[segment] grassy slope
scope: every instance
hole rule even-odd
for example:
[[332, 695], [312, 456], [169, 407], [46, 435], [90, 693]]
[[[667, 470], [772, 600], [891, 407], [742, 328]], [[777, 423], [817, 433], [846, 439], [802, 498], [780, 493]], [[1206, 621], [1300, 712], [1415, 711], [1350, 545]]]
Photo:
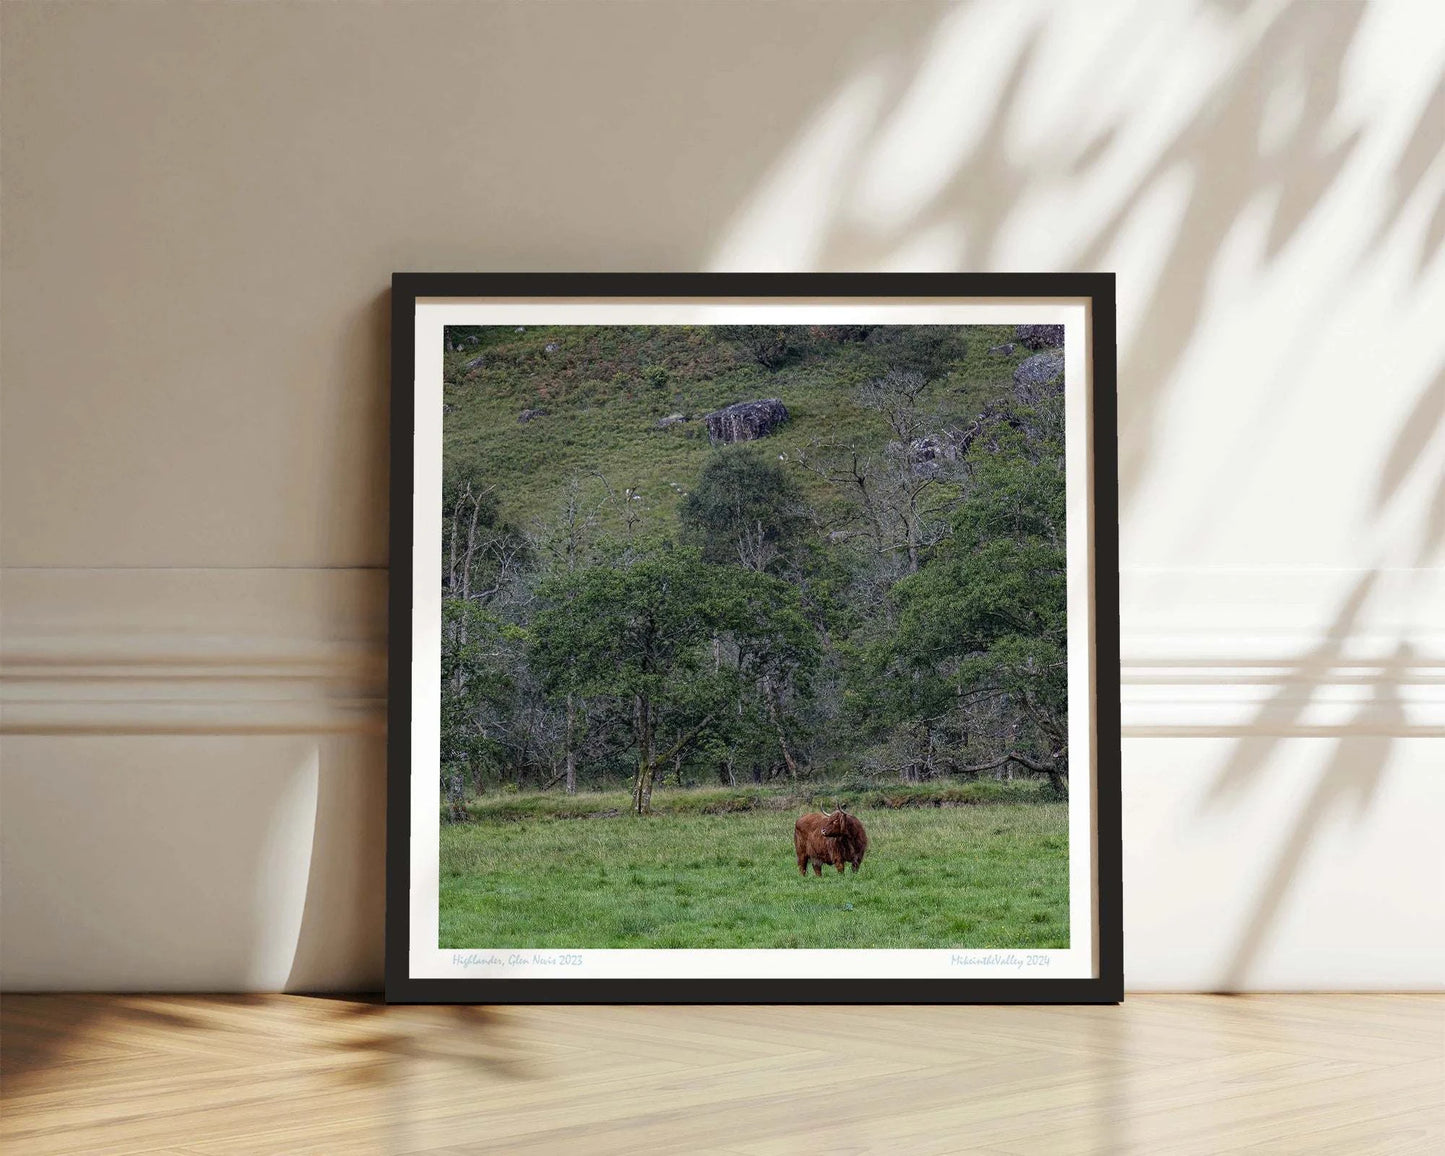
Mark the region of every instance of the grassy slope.
[[971, 806], [858, 811], [870, 834], [870, 851], [859, 874], [798, 877], [792, 845], [792, 814], [761, 810], [729, 814], [684, 814], [640, 820], [627, 816], [576, 821], [517, 821], [442, 825], [441, 837], [440, 946], [447, 949], [514, 948], [726, 948], [871, 947], [1062, 948], [1068, 945], [1067, 805], [1054, 803], [1031, 806]]
[[[790, 452], [816, 438], [855, 439], [864, 445], [882, 446], [887, 433], [879, 418], [856, 405], [856, 390], [868, 373], [863, 346], [843, 344], [799, 356], [772, 372], [755, 364], [703, 327], [667, 327], [642, 329], [556, 326], [488, 331], [484, 344], [445, 354], [446, 385], [445, 451], [449, 460], [475, 465], [501, 499], [504, 517], [522, 525], [554, 513], [568, 477], [600, 471], [615, 488], [634, 487], [642, 496], [650, 528], [669, 528], [680, 492], [694, 484], [710, 448], [700, 420], [666, 430], [655, 429], [659, 417], [678, 412], [694, 417], [738, 401], [781, 396], [793, 416], [787, 426], [759, 444], [770, 452]], [[1013, 367], [1030, 354], [1021, 347], [1010, 357], [987, 354], [988, 347], [1011, 340], [1012, 326], [971, 326], [967, 353], [933, 398], [959, 419], [976, 414], [987, 401], [1009, 391]], [[822, 483], [800, 469], [797, 480], [820, 503], [831, 498]], [[524, 424], [517, 420], [524, 408], [550, 411]], [[483, 367], [464, 372], [463, 364], [480, 354], [487, 359]], [[649, 384], [648, 371], [660, 369], [667, 376], [661, 384]]]

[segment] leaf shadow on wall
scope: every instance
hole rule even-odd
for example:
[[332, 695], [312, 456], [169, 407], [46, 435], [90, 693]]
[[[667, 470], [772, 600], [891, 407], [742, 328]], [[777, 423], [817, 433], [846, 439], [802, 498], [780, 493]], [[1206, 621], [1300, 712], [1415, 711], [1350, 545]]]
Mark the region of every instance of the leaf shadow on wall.
[[[1293, 662], [1279, 679], [1276, 691], [1259, 706], [1215, 776], [1203, 803], [1206, 809], [1236, 808], [1270, 776], [1271, 760], [1289, 738], [1302, 735], [1331, 738], [1334, 746], [1278, 847], [1219, 982], [1220, 991], [1245, 990], [1286, 904], [1302, 863], [1317, 839], [1335, 817], [1362, 818], [1382, 788], [1397, 740], [1406, 735], [1445, 737], [1445, 728], [1413, 719], [1407, 710], [1406, 686], [1435, 681], [1435, 674], [1405, 630], [1396, 635], [1391, 652], [1367, 663], [1372, 673], [1360, 676], [1361, 660], [1350, 653], [1365, 632], [1368, 602], [1378, 594], [1386, 567], [1378, 565], [1359, 575], [1318, 645]], [[1383, 469], [1371, 508], [1380, 516], [1407, 480], [1423, 476], [1434, 496], [1421, 523], [1410, 566], [1424, 569], [1435, 559], [1445, 534], [1445, 476], [1427, 454], [1434, 437], [1445, 425], [1445, 370], [1443, 366], [1399, 429]], [[1346, 720], [1326, 726], [1310, 726], [1307, 717], [1325, 687], [1346, 680], [1369, 690]]]
[[[1098, 269], [1110, 262], [1161, 201], [1183, 189], [1174, 217], [1156, 236], [1157, 271], [1152, 286], [1128, 267], [1116, 269], [1138, 317], [1121, 331], [1119, 394], [1120, 503], [1125, 522], [1154, 467], [1163, 413], [1178, 392], [1186, 357], [1209, 337], [1204, 327], [1232, 240], [1264, 220], [1254, 276], [1265, 284], [1308, 231], [1321, 229], [1327, 203], [1347, 204], [1362, 173], [1378, 186], [1377, 221], [1348, 221], [1357, 238], [1352, 274], [1375, 271], [1386, 243], [1415, 250], [1399, 291], [1420, 295], [1445, 246], [1445, 191], [1435, 179], [1445, 138], [1445, 70], [1431, 76], [1409, 132], [1399, 137], [1355, 87], [1368, 8], [1364, 3], [1263, 5], [1246, 2], [1198, 4], [1194, 9], [1230, 48], [1169, 132], [1152, 140], [1138, 129], [1154, 119], [1152, 84], [1176, 102], [1156, 57], [1131, 101], [1090, 122], [1104, 79], [1139, 65], [1124, 37], [1099, 37], [1078, 50], [1092, 55], [1075, 73], [1075, 107], [1056, 106], [1042, 136], [1035, 104], [1054, 82], [1048, 71], [1058, 63], [1059, 10], [978, 3], [950, 10], [913, 52], [877, 64], [872, 102], [861, 79], [802, 134], [793, 155], [832, 165], [830, 182], [810, 173], [789, 174], [787, 156], [714, 251], [715, 268], [760, 266], [786, 247], [790, 191], [827, 185], [830, 194], [813, 244], [793, 250], [793, 258], [816, 268]], [[1305, 718], [1326, 687], [1354, 678], [1364, 697], [1350, 716], [1323, 731], [1335, 744], [1259, 886], [1221, 979], [1225, 989], [1245, 985], [1279, 919], [1306, 852], [1332, 816], [1363, 815], [1381, 790], [1399, 736], [1420, 731], [1408, 717], [1405, 686], [1422, 678], [1418, 648], [1402, 633], [1366, 676], [1344, 666], [1388, 565], [1433, 565], [1445, 530], [1445, 489], [1430, 451], [1445, 419], [1445, 377], [1424, 388], [1384, 457], [1363, 537], [1410, 491], [1435, 493], [1424, 518], [1412, 520], [1405, 546], [1382, 544], [1306, 653], [1288, 659], [1276, 687], [1242, 727], [1169, 730], [1182, 737], [1237, 737], [1202, 805], [1211, 811], [1232, 807], [1275, 774], [1274, 761], [1288, 737], [1315, 733]], [[900, 139], [936, 153], [954, 147], [930, 189], [911, 187]], [[1329, 324], [1345, 283], [1298, 285], [1320, 308], [1315, 322]], [[935, 79], [942, 61], [974, 79], [952, 91]], [[1315, 337], [1308, 327], [1274, 335], [1301, 353]], [[1251, 452], [1267, 454], [1287, 430], [1272, 427]], [[1205, 507], [1194, 530], [1203, 537], [1220, 514]], [[1303, 386], [1281, 376], [1269, 385], [1282, 398]], [[846, 141], [826, 157], [813, 143]], [[949, 132], [961, 119], [976, 125], [970, 132]], [[1144, 150], [1132, 163], [1120, 159], [1128, 149]], [[1390, 387], [1413, 388], [1409, 374]], [[1053, 205], [1051, 217], [1030, 204]]]
[[[1164, 248], [1159, 274], [1130, 340], [1120, 350], [1120, 499], [1126, 512], [1151, 461], [1153, 428], [1181, 359], [1197, 335], [1224, 241], [1254, 207], [1273, 203], [1263, 262], [1276, 260], [1330, 193], [1359, 145], [1361, 128], [1339, 135], [1341, 75], [1365, 10], [1362, 4], [1283, 6], [1253, 39], [1241, 31], [1242, 53], [1198, 94], [1187, 117], [1165, 138], [1147, 142], [1147, 163], [1126, 162], [1118, 154], [1139, 146], [1129, 131], [1147, 110], [1127, 106], [1092, 124], [1088, 90], [1078, 93], [1077, 107], [1061, 110], [1032, 148], [1020, 142], [1033, 103], [1050, 84], [1044, 50], [1051, 20], [1045, 11], [1022, 34], [1015, 31], [1028, 9], [984, 3], [950, 9], [937, 33], [880, 65], [876, 99], [837, 103], [850, 109], [844, 146], [824, 160], [834, 171], [815, 246], [794, 256], [822, 270], [909, 267], [1016, 270], [1020, 251], [1034, 258], [1026, 267], [1088, 271], [1104, 267], [1121, 236], [1165, 183], [1183, 176], [1188, 195]], [[896, 141], [947, 142], [954, 111], [918, 98], [918, 78], [936, 73], [950, 52], [976, 49], [965, 33], [991, 37], [989, 52], [1009, 54], [995, 92], [969, 89], [968, 100], [986, 106], [986, 115], [968, 110], [976, 125], [926, 197], [904, 186], [883, 194], [893, 177], [879, 170], [898, 153]], [[785, 154], [763, 192], [714, 247], [714, 264], [719, 268], [769, 267], [786, 224], [789, 157]], [[1095, 179], [1112, 182], [1095, 225], [1057, 216], [1045, 223], [1057, 233], [1020, 240], [1020, 230], [1046, 231], [1029, 214], [1029, 197], [1070, 195]], [[1096, 82], [1130, 61], [1116, 40], [1104, 40], [1077, 73]], [[1249, 27], [1258, 5], [1203, 5], [1221, 19]], [[886, 212], [889, 203], [918, 203], [907, 215]], [[938, 240], [912, 258], [917, 238]], [[1418, 179], [1418, 163], [1402, 168], [1404, 178]]]

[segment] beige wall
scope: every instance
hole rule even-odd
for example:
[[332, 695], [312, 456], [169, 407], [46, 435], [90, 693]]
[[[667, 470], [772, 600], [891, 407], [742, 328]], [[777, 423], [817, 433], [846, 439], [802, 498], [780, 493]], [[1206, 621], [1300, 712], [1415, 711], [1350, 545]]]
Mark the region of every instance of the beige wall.
[[3, 981], [8, 987], [313, 988], [374, 986], [381, 976], [387, 279], [392, 269], [1107, 268], [1120, 274], [1123, 496], [1127, 966], [1132, 987], [1428, 986], [1445, 974], [1438, 831], [1445, 816], [1445, 586], [1441, 586], [1445, 396], [1442, 23], [1432, 4], [1176, 5], [681, 3], [38, 4], [0, 5], [0, 406], [0, 655], [3, 659]]

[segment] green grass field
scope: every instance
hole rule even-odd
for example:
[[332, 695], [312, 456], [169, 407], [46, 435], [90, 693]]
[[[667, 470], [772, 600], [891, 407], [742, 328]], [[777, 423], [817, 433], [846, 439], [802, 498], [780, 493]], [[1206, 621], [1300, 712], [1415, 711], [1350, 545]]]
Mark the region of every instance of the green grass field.
[[869, 832], [870, 850], [859, 873], [798, 876], [792, 842], [794, 810], [681, 811], [638, 819], [625, 814], [585, 819], [498, 817], [441, 826], [440, 948], [447, 949], [510, 948], [1066, 948], [1068, 943], [1067, 805], [1062, 803], [857, 808]]

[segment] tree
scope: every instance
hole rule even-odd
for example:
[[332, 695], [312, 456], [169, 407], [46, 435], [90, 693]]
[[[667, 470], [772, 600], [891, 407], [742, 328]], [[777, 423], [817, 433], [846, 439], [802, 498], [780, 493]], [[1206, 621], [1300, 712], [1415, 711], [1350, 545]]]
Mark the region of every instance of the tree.
[[444, 793], [452, 812], [456, 813], [471, 786], [475, 769], [488, 763], [499, 767], [508, 762], [507, 732], [518, 713], [518, 644], [524, 636], [518, 628], [510, 626], [478, 603], [456, 598], [442, 599], [441, 703], [440, 760]]
[[767, 369], [776, 369], [786, 361], [792, 349], [792, 331], [787, 327], [759, 325], [745, 326], [718, 326], [718, 335], [724, 339], [739, 344], [755, 362]]
[[768, 571], [786, 558], [807, 525], [797, 486], [780, 465], [749, 445], [725, 446], [710, 456], [698, 481], [679, 506], [678, 514], [684, 542], [701, 547], [703, 560], [712, 563], [734, 563], [755, 571]]
[[[726, 731], [726, 715], [747, 680], [786, 679], [809, 656], [811, 631], [787, 585], [765, 575], [710, 565], [693, 549], [664, 550], [623, 567], [596, 566], [546, 579], [538, 590], [542, 607], [533, 618], [531, 657], [552, 694], [615, 699], [631, 712], [631, 746], [635, 753], [633, 811], [647, 814], [658, 770], [708, 735]], [[735, 660], [723, 663], [724, 648]]]
[[454, 813], [484, 768], [515, 771], [518, 781], [539, 753], [535, 687], [524, 693], [530, 682], [519, 644], [517, 601], [526, 597], [522, 582], [529, 556], [527, 540], [501, 518], [492, 485], [485, 482], [479, 472], [448, 459], [443, 470], [442, 587], [442, 785]]
[[797, 749], [802, 739], [798, 706], [810, 696], [812, 675], [821, 653], [814, 626], [802, 608], [797, 587], [759, 572], [720, 570], [718, 608], [714, 639], [714, 676], [720, 692], [728, 696], [730, 711], [723, 725], [713, 727], [730, 759], [742, 754], [763, 762], [774, 739], [789, 776], [798, 776]]
[[482, 481], [479, 475], [448, 462], [443, 473], [443, 590], [447, 595], [467, 600], [486, 600], [496, 595], [507, 582], [516, 577], [525, 559], [525, 542], [511, 527], [501, 522], [493, 486]]
[[[926, 566], [896, 584], [892, 596], [898, 608], [898, 626], [892, 638], [875, 652], [874, 672], [885, 680], [898, 718], [931, 725], [953, 713], [975, 712], [986, 701], [1002, 707], [1012, 716], [993, 759], [961, 769], [977, 771], [1013, 763], [1049, 776], [1057, 791], [1064, 792], [1068, 766], [1067, 709], [1064, 458], [1062, 440], [1051, 433], [1060, 426], [1052, 413], [1027, 411], [1016, 425], [1000, 424], [987, 451], [977, 455], [970, 495], [955, 515], [952, 535], [937, 547]], [[1049, 398], [1038, 409], [1050, 412], [1062, 398]]]
[[875, 358], [890, 370], [915, 373], [930, 383], [947, 376], [952, 367], [964, 358], [967, 348], [966, 332], [957, 326], [937, 325], [908, 325], [904, 326], [880, 326], [871, 330], [868, 336], [868, 345]]
[[[606, 494], [599, 498], [584, 497], [580, 478], [574, 475], [568, 482], [560, 508], [553, 520], [537, 522], [531, 535], [532, 547], [536, 554], [547, 559], [554, 568], [571, 574], [592, 561], [596, 543], [600, 513], [611, 494], [605, 478], [601, 479]], [[576, 793], [577, 745], [579, 726], [577, 696], [569, 691], [565, 704], [564, 757], [564, 790], [568, 795]]]
[[881, 454], [856, 443], [818, 441], [797, 455], [798, 464], [830, 483], [859, 511], [877, 552], [894, 556], [907, 573], [917, 572], [925, 550], [945, 534], [954, 493], [943, 486], [958, 472], [957, 444], [942, 414], [926, 403], [932, 380], [918, 369], [892, 369], [867, 381], [859, 391], [859, 404], [881, 416], [892, 438]]

